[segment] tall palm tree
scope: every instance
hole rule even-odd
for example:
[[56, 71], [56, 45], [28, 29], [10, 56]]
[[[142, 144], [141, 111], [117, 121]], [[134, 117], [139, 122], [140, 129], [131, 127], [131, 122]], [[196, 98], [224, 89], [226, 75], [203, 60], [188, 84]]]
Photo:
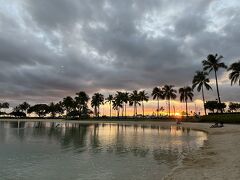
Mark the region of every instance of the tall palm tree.
[[187, 105], [188, 100], [191, 100], [192, 102], [193, 96], [194, 96], [193, 91], [191, 87], [187, 86], [188, 87], [183, 87], [179, 89], [180, 99], [181, 102], [185, 102], [186, 104], [186, 114], [188, 117], [188, 103]]
[[211, 90], [209, 89], [213, 90], [212, 89], [210, 85], [209, 84], [210, 81], [208, 77], [208, 73], [206, 72], [201, 71], [197, 71], [195, 75], [194, 76], [192, 83], [193, 85], [192, 84], [192, 89], [196, 89], [194, 88], [197, 87], [197, 91], [199, 92], [202, 91], [202, 95], [204, 108], [205, 116], [206, 114], [205, 102], [204, 87], [208, 90]]
[[122, 116], [123, 118], [124, 109], [124, 105], [123, 107], [124, 101], [123, 102], [124, 98], [124, 93], [119, 91], [117, 91], [117, 93], [115, 95], [114, 99], [115, 103], [114, 101], [116, 108], [115, 106], [115, 110], [119, 111], [118, 112], [119, 115], [120, 109], [122, 109]]
[[144, 101], [148, 102], [147, 101], [149, 100], [149, 96], [147, 96], [147, 92], [146, 94], [145, 90], [141, 91], [139, 93], [139, 98], [142, 103], [142, 108], [143, 116], [144, 118]]
[[122, 102], [123, 100], [125, 111], [124, 109], [125, 113], [125, 119], [127, 116], [127, 104], [129, 100], [129, 93], [128, 92], [124, 92], [122, 95]]
[[104, 97], [103, 95], [99, 93], [95, 93], [92, 97], [91, 104], [92, 107], [94, 107], [95, 114], [98, 118], [99, 117], [100, 111], [100, 105], [104, 104]]
[[238, 80], [240, 86], [240, 61], [239, 61], [237, 62], [236, 62], [230, 65], [230, 68], [229, 66], [228, 71], [231, 71], [230, 75], [229, 73], [229, 78], [231, 81], [231, 85], [237, 83]]
[[164, 99], [168, 100], [169, 104], [168, 102], [169, 110], [169, 117], [170, 115], [171, 110], [170, 105], [171, 99], [176, 99], [177, 95], [176, 96], [177, 91], [174, 89], [172, 88], [175, 86], [171, 85], [166, 85], [162, 88], [163, 94]]
[[110, 113], [110, 117], [112, 117], [112, 112], [111, 114], [112, 106], [112, 102], [114, 99], [113, 95], [109, 95], [106, 99], [106, 103], [107, 101], [109, 103]]
[[130, 94], [129, 99], [129, 105], [134, 107], [134, 116], [138, 115], [137, 114], [137, 105], [140, 105], [140, 100], [139, 95], [137, 90], [135, 90]]
[[163, 96], [163, 92], [161, 88], [159, 87], [155, 87], [153, 90], [151, 96], [152, 94], [154, 101], [156, 98], [158, 102], [157, 107], [157, 117], [159, 117], [159, 113], [160, 109], [159, 110], [160, 106], [159, 108], [160, 102], [159, 104], [160, 99], [161, 99], [165, 98]]
[[76, 93], [77, 96], [75, 97], [75, 101], [77, 108], [79, 112], [79, 119], [82, 115], [83, 110], [87, 108], [88, 106], [87, 104], [90, 98], [89, 97], [86, 92], [82, 91], [78, 92], [80, 93]]
[[[221, 102], [219, 90], [218, 83], [217, 72], [220, 68], [227, 69], [227, 65], [226, 67], [225, 63], [221, 62], [221, 59], [223, 59], [223, 56], [218, 56], [218, 54], [212, 55], [213, 54], [209, 54], [207, 57], [207, 59], [202, 61], [204, 71], [208, 70], [209, 72], [209, 73], [213, 70], [214, 72], [216, 84], [216, 86], [218, 98], [219, 103], [221, 104]], [[221, 108], [221, 112], [223, 113], [223, 111]]]
[[118, 91], [115, 95], [114, 97], [113, 104], [113, 109], [116, 110], [117, 110], [117, 115], [119, 119], [119, 117], [120, 108], [123, 108], [123, 106], [122, 93]]

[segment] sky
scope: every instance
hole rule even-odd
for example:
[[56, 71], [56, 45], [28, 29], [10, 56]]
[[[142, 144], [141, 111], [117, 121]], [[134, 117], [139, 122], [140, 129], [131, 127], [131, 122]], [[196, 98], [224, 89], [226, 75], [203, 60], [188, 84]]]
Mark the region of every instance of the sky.
[[[86, 91], [90, 96], [97, 91], [105, 95], [112, 94], [117, 90], [122, 91], [128, 91], [145, 89], [150, 94], [153, 87], [168, 84], [175, 85], [176, 89], [180, 87], [190, 85], [195, 71], [202, 69], [201, 61], [209, 54], [217, 53], [224, 56], [223, 61], [228, 65], [240, 59], [239, 49], [240, 45], [240, 2], [236, 0], [190, 0], [186, 1], [178, 0], [123, 0], [119, 1], [101, 0], [41, 0], [37, 1], [29, 0], [0, 0], [0, 102], [7, 101], [13, 106], [24, 101], [32, 103], [47, 103], [51, 101], [58, 101], [68, 95], [74, 96], [75, 92]], [[239, 85], [231, 86], [227, 71], [219, 71], [220, 90], [222, 101], [240, 101], [240, 89]], [[210, 74], [213, 91], [206, 93], [207, 100], [216, 100], [216, 94], [213, 74]], [[194, 99], [195, 103], [200, 101], [202, 95], [196, 92]], [[151, 101], [148, 109], [152, 109], [155, 102]]]

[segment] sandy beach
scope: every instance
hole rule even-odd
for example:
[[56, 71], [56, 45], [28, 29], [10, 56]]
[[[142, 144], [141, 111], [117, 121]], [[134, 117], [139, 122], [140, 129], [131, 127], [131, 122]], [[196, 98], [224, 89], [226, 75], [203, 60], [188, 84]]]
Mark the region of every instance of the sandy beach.
[[[177, 167], [169, 174], [163, 179], [168, 180], [184, 180], [188, 179], [197, 180], [208, 179], [215, 180], [219, 180], [223, 179], [230, 180], [240, 179], [240, 152], [239, 154], [240, 146], [240, 125], [233, 125], [227, 124], [222, 128], [209, 128], [211, 124], [207, 123], [182, 123], [181, 126], [204, 131], [208, 133], [208, 140], [204, 144], [202, 148], [187, 155], [183, 160], [182, 164]], [[132, 124], [157, 125], [168, 126], [175, 125], [175, 122], [147, 122], [115, 121], [70, 121], [70, 122], [75, 123], [117, 123]], [[69, 122], [61, 120], [40, 120], [38, 119], [34, 120], [19, 120], [22, 121], [40, 121], [63, 122]], [[7, 119], [1, 119], [0, 121], [16, 121], [16, 119], [11, 120]]]
[[204, 147], [199, 150], [187, 155], [187, 156], [183, 161], [182, 165], [174, 170], [167, 177], [163, 178], [167, 180], [173, 179], [171, 180], [178, 179], [178, 180], [185, 179], [200, 180], [204, 179], [219, 180], [235, 180], [240, 179], [240, 161], [239, 163], [240, 155], [239, 151], [240, 149], [240, 125], [230, 125], [226, 124], [223, 128], [209, 128], [210, 124], [190, 123], [184, 123], [183, 126], [188, 127], [200, 129], [208, 132], [208, 139], [205, 144]]

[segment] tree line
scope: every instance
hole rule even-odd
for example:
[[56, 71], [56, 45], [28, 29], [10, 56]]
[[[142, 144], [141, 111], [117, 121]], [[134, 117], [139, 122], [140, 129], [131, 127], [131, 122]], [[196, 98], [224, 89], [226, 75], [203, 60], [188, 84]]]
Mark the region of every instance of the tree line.
[[[105, 99], [103, 94], [99, 93], [95, 93], [91, 98], [91, 102], [90, 103], [93, 110], [89, 109], [88, 105], [90, 98], [86, 92], [82, 91], [78, 92], [75, 97], [67, 96], [57, 103], [43, 104], [36, 104], [32, 106], [25, 102], [15, 107], [12, 112], [8, 114], [17, 117], [26, 117], [27, 114], [35, 113], [39, 117], [44, 117], [49, 114], [53, 118], [57, 116], [57, 115], [61, 117], [64, 115], [68, 118], [86, 118], [93, 114], [98, 118], [100, 115], [100, 106], [106, 103], [109, 103], [109, 116], [112, 117], [112, 109], [117, 111], [117, 116], [119, 117], [121, 112], [122, 117], [127, 116], [127, 105], [133, 107], [133, 116], [138, 116], [138, 106], [141, 106], [142, 116], [146, 115], [145, 114], [144, 102], [148, 102], [150, 98], [144, 89], [139, 91], [135, 90], [131, 92], [123, 92], [117, 91], [114, 95], [110, 94]], [[185, 112], [188, 117], [188, 102], [193, 100], [194, 94], [194, 89], [195, 89], [202, 94], [202, 98], [205, 115], [207, 109], [213, 112], [216, 110], [222, 113], [226, 107], [226, 104], [221, 102], [217, 73], [219, 69], [227, 69], [231, 83], [231, 85], [238, 83], [240, 86], [240, 61], [233, 63], [228, 68], [226, 64], [222, 62], [223, 56], [209, 54], [206, 59], [202, 61], [202, 71], [196, 71], [192, 81], [192, 85], [182, 87], [176, 90], [173, 85], [165, 85], [161, 87], [154, 87], [151, 94], [152, 98], [157, 101], [156, 117], [160, 116], [160, 112], [165, 110], [162, 106], [160, 108], [160, 100], [168, 100], [168, 116], [171, 116], [171, 100], [175, 100], [177, 97], [177, 91], [179, 94], [179, 101], [185, 103]], [[213, 90], [211, 89], [209, 76], [212, 71], [214, 75], [217, 94], [217, 101], [206, 101], [205, 94], [205, 90]], [[237, 103], [229, 103], [229, 111], [236, 111], [240, 109]], [[0, 104], [0, 110], [3, 109], [9, 108], [9, 104], [6, 102]], [[1, 112], [2, 115], [7, 113]]]

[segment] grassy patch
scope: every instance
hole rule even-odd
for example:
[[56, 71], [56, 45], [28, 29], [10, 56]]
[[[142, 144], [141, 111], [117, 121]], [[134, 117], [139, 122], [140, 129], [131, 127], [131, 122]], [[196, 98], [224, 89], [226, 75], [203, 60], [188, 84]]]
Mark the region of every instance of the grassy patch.
[[212, 115], [203, 116], [200, 118], [200, 122], [216, 122], [231, 123], [236, 123], [240, 124], [240, 114], [210, 114]]

